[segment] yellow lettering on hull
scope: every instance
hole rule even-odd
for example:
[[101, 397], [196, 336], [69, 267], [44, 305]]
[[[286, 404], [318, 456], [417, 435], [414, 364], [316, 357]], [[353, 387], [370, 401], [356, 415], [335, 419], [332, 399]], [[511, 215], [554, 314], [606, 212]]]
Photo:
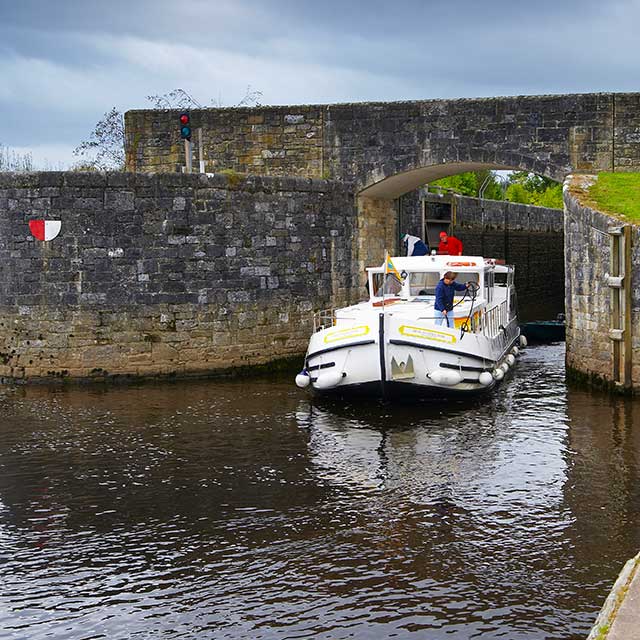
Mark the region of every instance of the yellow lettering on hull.
[[370, 331], [369, 326], [358, 326], [329, 332], [324, 337], [324, 342], [328, 344], [340, 341], [361, 337], [367, 335]]
[[450, 344], [457, 342], [457, 338], [453, 335], [436, 330], [406, 325], [401, 325], [399, 328], [399, 333], [404, 336], [426, 340]]

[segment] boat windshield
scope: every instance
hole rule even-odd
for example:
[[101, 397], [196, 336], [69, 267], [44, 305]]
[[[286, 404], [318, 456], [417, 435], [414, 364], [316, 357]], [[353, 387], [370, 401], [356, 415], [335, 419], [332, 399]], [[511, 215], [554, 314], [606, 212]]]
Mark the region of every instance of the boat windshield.
[[411, 272], [409, 275], [410, 296], [416, 296], [435, 295], [435, 289], [437, 284], [440, 279], [440, 272]]
[[[386, 274], [381, 272], [371, 274], [371, 281], [373, 285], [373, 295], [377, 297], [388, 296], [414, 297], [435, 296], [435, 289], [444, 272], [436, 271], [413, 271], [408, 273], [402, 272], [406, 279], [402, 283], [391, 273]], [[483, 285], [482, 273], [465, 271], [458, 272], [456, 280], [460, 283], [473, 282]]]

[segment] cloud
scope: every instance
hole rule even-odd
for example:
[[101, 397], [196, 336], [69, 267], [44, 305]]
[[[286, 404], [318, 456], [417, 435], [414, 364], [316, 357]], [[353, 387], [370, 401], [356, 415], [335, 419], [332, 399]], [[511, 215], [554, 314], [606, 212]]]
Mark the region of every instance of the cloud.
[[34, 144], [27, 146], [14, 146], [10, 149], [20, 157], [30, 156], [36, 169], [54, 171], [63, 170], [74, 164], [79, 162], [81, 159], [73, 155], [73, 146], [61, 144]]
[[88, 136], [97, 120], [113, 106], [121, 110], [150, 107], [145, 96], [183, 88], [201, 102], [238, 103], [249, 85], [262, 92], [264, 104], [320, 103], [530, 94], [637, 90], [640, 79], [636, 26], [640, 21], [640, 0], [616, 0], [612, 2], [539, 0], [535, 3], [495, 0], [488, 5], [469, 0], [409, 0], [398, 2], [325, 0], [322, 6], [291, 0], [215, 0], [136, 0], [113, 0], [108, 6], [96, 0], [47, 2], [23, 0], [4, 12], [0, 32], [0, 106], [6, 115], [0, 122], [0, 142], [18, 147], [72, 148]]
[[42, 104], [44, 99], [50, 109], [67, 112], [72, 116], [76, 112], [81, 112], [91, 109], [99, 108], [112, 93], [109, 86], [105, 86], [105, 79], [109, 80], [113, 73], [102, 73], [100, 69], [94, 69], [89, 72], [63, 66], [44, 59], [15, 57], [0, 59], [0, 75], [3, 79], [0, 100], [8, 105], [12, 104], [16, 106]]
[[[347, 101], [358, 95], [371, 99], [391, 91], [404, 92], [407, 88], [399, 84], [392, 76], [350, 68], [346, 65], [338, 66], [325, 65], [292, 55], [269, 58], [231, 52], [214, 48], [195, 48], [191, 46], [162, 44], [131, 38], [113, 40], [103, 39], [99, 46], [116, 50], [122, 66], [137, 64], [144, 77], [152, 80], [153, 87], [147, 79], [146, 86], [151, 90], [159, 90], [159, 82], [171, 78], [204, 102], [215, 101], [222, 92], [225, 104], [232, 104], [243, 95], [248, 84], [263, 92], [266, 102], [297, 103], [302, 102]], [[171, 84], [170, 89], [178, 85]]]

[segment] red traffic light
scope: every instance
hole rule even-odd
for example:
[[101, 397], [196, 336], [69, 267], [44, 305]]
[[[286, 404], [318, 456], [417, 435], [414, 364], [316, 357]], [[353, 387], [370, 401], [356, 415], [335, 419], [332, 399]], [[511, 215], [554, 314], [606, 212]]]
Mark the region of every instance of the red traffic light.
[[183, 112], [179, 115], [180, 129], [180, 134], [182, 139], [189, 140], [191, 139], [191, 135], [190, 116], [188, 112]]

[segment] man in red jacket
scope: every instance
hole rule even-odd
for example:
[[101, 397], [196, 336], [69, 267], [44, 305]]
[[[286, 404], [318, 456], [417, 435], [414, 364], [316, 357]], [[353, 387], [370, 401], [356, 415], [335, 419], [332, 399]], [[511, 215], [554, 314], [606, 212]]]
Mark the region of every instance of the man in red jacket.
[[438, 254], [458, 256], [463, 254], [463, 245], [461, 241], [453, 236], [448, 236], [446, 232], [440, 232], [440, 241], [438, 249]]

